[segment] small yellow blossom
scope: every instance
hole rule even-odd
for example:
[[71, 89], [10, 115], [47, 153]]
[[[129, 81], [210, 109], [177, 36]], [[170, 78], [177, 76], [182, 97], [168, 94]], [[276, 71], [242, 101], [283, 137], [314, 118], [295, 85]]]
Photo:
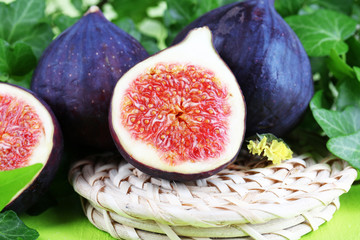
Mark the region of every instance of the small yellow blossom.
[[290, 159], [292, 158], [292, 154], [293, 152], [289, 149], [285, 143], [280, 141], [280, 142], [276, 140], [273, 140], [270, 145], [265, 148], [264, 155], [275, 164], [279, 164], [284, 160]]
[[257, 139], [256, 141], [250, 140], [248, 145], [248, 149], [251, 154], [256, 155], [267, 157], [267, 159], [273, 162], [273, 164], [279, 164], [284, 160], [291, 159], [293, 153], [289, 147], [282, 141], [277, 141], [279, 140], [274, 139], [270, 142], [271, 141], [268, 141], [266, 136], [263, 136], [263, 137], [260, 142]]
[[266, 146], [267, 141], [267, 137], [265, 136], [261, 139], [260, 143], [257, 139], [256, 141], [250, 140], [248, 145], [247, 147], [251, 154], [256, 155], [261, 155], [261, 154], [264, 150]]

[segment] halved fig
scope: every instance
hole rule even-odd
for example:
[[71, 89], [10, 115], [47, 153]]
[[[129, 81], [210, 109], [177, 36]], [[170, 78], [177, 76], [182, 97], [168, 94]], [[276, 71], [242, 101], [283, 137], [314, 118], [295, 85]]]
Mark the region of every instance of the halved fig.
[[17, 86], [5, 83], [0, 83], [0, 171], [5, 171], [25, 167], [39, 162], [43, 165], [41, 169], [26, 186], [15, 195], [5, 209], [11, 209], [20, 212], [25, 210], [38, 200], [42, 193], [47, 189], [57, 170], [61, 159], [63, 144], [62, 135], [57, 121], [48, 105], [44, 102], [31, 91]]
[[239, 86], [233, 74], [217, 53], [213, 46], [211, 32], [206, 26], [192, 31], [182, 42], [158, 53], [137, 64], [121, 77], [115, 87], [111, 103], [109, 121], [113, 138], [120, 152], [127, 161], [147, 174], [171, 180], [186, 181], [207, 177], [219, 171], [232, 162], [236, 157], [242, 144], [245, 130], [245, 105], [243, 96]]

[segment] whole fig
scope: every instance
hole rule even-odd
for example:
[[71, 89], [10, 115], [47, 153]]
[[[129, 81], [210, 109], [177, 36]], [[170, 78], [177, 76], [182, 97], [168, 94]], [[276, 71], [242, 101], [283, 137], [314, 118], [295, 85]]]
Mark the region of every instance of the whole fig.
[[282, 136], [289, 132], [298, 123], [306, 109], [313, 94], [313, 83], [310, 63], [307, 55], [300, 41], [294, 32], [274, 9], [273, 0], [250, 0], [242, 2], [238, 2], [218, 8], [200, 17], [185, 28], [174, 40], [174, 44], [182, 40], [191, 29], [206, 25], [211, 29], [214, 36], [213, 41], [216, 49], [235, 75], [244, 95], [247, 107], [246, 135], [250, 136], [256, 133], [272, 133], [278, 136]]
[[116, 82], [131, 67], [148, 56], [145, 50], [138, 41], [106, 19], [98, 8], [94, 6], [76, 23], [65, 31], [54, 40], [44, 52], [33, 75], [31, 89], [46, 101], [52, 108], [59, 121], [64, 132], [65, 138], [83, 146], [89, 146], [104, 149], [114, 148], [108, 125], [108, 111], [111, 95]]

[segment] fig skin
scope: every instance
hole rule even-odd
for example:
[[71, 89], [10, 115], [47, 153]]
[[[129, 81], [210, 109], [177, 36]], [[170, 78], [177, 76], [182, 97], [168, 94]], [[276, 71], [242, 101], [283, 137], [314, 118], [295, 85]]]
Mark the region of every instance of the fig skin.
[[94, 6], [77, 22], [66, 30], [53, 41], [44, 52], [32, 77], [31, 89], [46, 101], [53, 109], [61, 125], [66, 141], [76, 146], [103, 149], [115, 149], [109, 130], [107, 118], [111, 95], [115, 84], [122, 75], [135, 64], [148, 56], [148, 54], [138, 41], [112, 23], [107, 20], [98, 8]]
[[[217, 53], [212, 44], [211, 31], [206, 27], [192, 31], [184, 41], [176, 45], [163, 50], [139, 63], [127, 72], [118, 82], [113, 93], [109, 114], [109, 122], [111, 133], [118, 150], [125, 160], [143, 172], [152, 176], [173, 181], [187, 182], [209, 177], [217, 173], [233, 162], [239, 154], [245, 133], [245, 126], [246, 110], [245, 101], [241, 90], [233, 74], [225, 63]], [[205, 163], [208, 159], [202, 159], [192, 165], [192, 163], [186, 163], [179, 169], [178, 165], [169, 167], [168, 163], [164, 163], [161, 158], [162, 153], [157, 152], [157, 148], [146, 142], [139, 144], [146, 153], [138, 155], [133, 146], [140, 140], [134, 140], [130, 134], [117, 125], [121, 125], [118, 119], [121, 114], [121, 101], [116, 99], [122, 98], [126, 88], [130, 85], [132, 81], [145, 71], [153, 67], [159, 63], [178, 64], [188, 63], [191, 65], [198, 65], [207, 69], [214, 71], [216, 80], [224, 84], [229, 91], [227, 96], [231, 109], [231, 120], [227, 120], [229, 125], [228, 132], [231, 133], [227, 136], [229, 140], [226, 144], [226, 150], [213, 163]], [[136, 146], [137, 151], [140, 151], [140, 147]], [[185, 87], [179, 82], [179, 86]], [[184, 98], [188, 97], [184, 94]], [[204, 164], [200, 162], [204, 160]]]
[[7, 83], [0, 83], [0, 89], [1, 85], [5, 85], [14, 87], [31, 94], [34, 98], [38, 100], [48, 112], [51, 118], [53, 124], [54, 130], [52, 141], [53, 143], [51, 151], [48, 158], [46, 162], [43, 162], [43, 168], [39, 172], [22, 192], [5, 207], [2, 211], [12, 210], [18, 213], [24, 212], [39, 200], [47, 190], [52, 182], [56, 174], [62, 159], [63, 151], [63, 137], [61, 129], [57, 119], [49, 105], [43, 100], [35, 93], [28, 89], [15, 85]]
[[271, 133], [280, 137], [290, 132], [300, 121], [313, 95], [314, 89], [310, 63], [307, 55], [301, 43], [294, 32], [274, 9], [273, 0], [249, 0], [223, 6], [207, 13], [194, 21], [181, 31], [174, 40], [173, 45], [182, 40], [191, 29], [207, 25], [212, 30], [214, 37], [214, 44], [217, 51], [233, 72], [237, 79], [243, 92], [247, 106], [246, 137], [252, 136], [257, 133]]
[[173, 172], [161, 170], [145, 164], [135, 159], [130, 155], [128, 153], [122, 146], [118, 138], [114, 136], [116, 143], [117, 148], [119, 152], [126, 161], [135, 167], [148, 175], [165, 179], [172, 181], [185, 182], [201, 179], [207, 178], [219, 172], [235, 161], [237, 157], [240, 152], [240, 149], [232, 159], [224, 164], [213, 169], [208, 171], [189, 174], [185, 174], [180, 172]]

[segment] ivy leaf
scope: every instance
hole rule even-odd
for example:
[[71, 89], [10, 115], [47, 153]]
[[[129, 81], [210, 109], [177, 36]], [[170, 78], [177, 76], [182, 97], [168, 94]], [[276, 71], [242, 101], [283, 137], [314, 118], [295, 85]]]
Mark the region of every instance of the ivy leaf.
[[313, 112], [314, 117], [318, 123], [327, 135], [331, 138], [351, 134], [360, 130], [360, 108], [351, 106], [345, 109], [345, 110], [341, 112], [324, 109], [315, 109]]
[[24, 43], [19, 42], [14, 44], [10, 51], [8, 58], [8, 62], [10, 67], [10, 72], [8, 72], [12, 75], [21, 76], [26, 74], [36, 67], [37, 60], [30, 46]]
[[39, 237], [39, 233], [37, 231], [27, 227], [18, 217], [15, 212], [11, 211], [7, 211], [3, 213], [0, 213], [0, 239], [3, 240], [34, 240], [38, 238]]
[[123, 19], [119, 19], [115, 22], [114, 22], [118, 27], [126, 32], [139, 41], [141, 41], [141, 34], [138, 29], [137, 29], [135, 24], [131, 18], [121, 18]]
[[327, 148], [335, 155], [349, 162], [350, 164], [358, 169], [360, 169], [360, 131], [357, 132], [349, 135], [332, 138], [327, 142]]
[[309, 56], [325, 56], [330, 54], [330, 50], [333, 49], [340, 54], [346, 53], [348, 49], [348, 45], [344, 41], [354, 33], [356, 29], [357, 22], [349, 17], [341, 13], [329, 10], [320, 9], [311, 14], [306, 15], [290, 16], [285, 19], [292, 29], [295, 31]]
[[340, 80], [344, 80], [348, 78], [355, 78], [355, 73], [353, 69], [332, 49], [330, 52], [329, 59], [328, 57], [327, 64], [328, 68], [333, 74], [336, 78]]
[[39, 172], [43, 165], [43, 164], [38, 163], [36, 164], [25, 167], [12, 170], [4, 171], [0, 171], [0, 211], [8, 204], [17, 193], [27, 185], [28, 185], [35, 175]]
[[84, 11], [83, 10], [83, 1], [81, 0], [71, 0], [72, 5], [80, 12]]
[[23, 36], [22, 37], [21, 41], [18, 42], [22, 42], [27, 44], [32, 47], [33, 52], [37, 58], [38, 60], [45, 48], [49, 45], [52, 40], [54, 35], [52, 31], [52, 29], [50, 25], [46, 23], [41, 23], [39, 24], [38, 24], [32, 29]]
[[7, 42], [1, 39], [0, 40], [0, 73], [2, 73], [2, 75], [6, 74], [7, 76], [10, 71], [10, 67], [9, 64], [7, 60], [9, 45]]
[[318, 90], [314, 95], [309, 105], [311, 110], [314, 111], [318, 109], [327, 108], [331, 105], [325, 100], [323, 90]]
[[336, 99], [336, 105], [337, 109], [343, 109], [348, 106], [353, 106], [360, 107], [360, 99], [359, 95], [360, 91], [360, 83], [358, 80], [354, 79], [346, 79], [348, 80], [342, 82], [339, 87], [338, 90], [338, 96]]
[[351, 66], [359, 66], [360, 68], [360, 42], [353, 36], [346, 41], [349, 47], [349, 51], [347, 52], [346, 57], [347, 63]]
[[76, 23], [76, 22], [80, 19], [76, 17], [72, 17], [65, 15], [59, 15], [54, 18], [54, 23], [59, 29], [61, 33], [71, 26]]
[[340, 11], [346, 14], [350, 14], [352, 9], [352, 7], [354, 0], [340, 0], [342, 1], [336, 0], [313, 0], [313, 3], [317, 4], [324, 8], [336, 11]]
[[8, 5], [4, 4], [0, 4], [0, 14], [2, 21], [0, 25], [0, 37], [6, 41], [11, 45], [18, 42], [22, 42], [30, 45], [36, 56], [39, 57], [41, 53], [50, 42], [52, 39], [53, 35], [51, 27], [47, 23], [43, 22], [45, 14], [45, 0], [17, 0]]
[[286, 0], [276, 0], [274, 4], [275, 8], [279, 14], [283, 17], [284, 17], [297, 14], [298, 12], [304, 4], [305, 2], [305, 0], [290, 0], [292, 1]]
[[5, 7], [8, 8], [3, 12], [2, 19], [2, 23], [0, 26], [0, 37], [6, 40], [11, 44], [17, 41], [21, 40], [24, 35], [24, 31], [29, 32], [28, 30], [36, 25], [44, 16], [45, 3], [44, 0], [18, 0]]
[[121, 18], [125, 17], [126, 16], [131, 16], [131, 18], [136, 24], [143, 20], [147, 15], [147, 9], [150, 7], [154, 6], [159, 2], [155, 0], [123, 0], [121, 1], [110, 1], [112, 2], [112, 6], [117, 14]]
[[353, 69], [357, 80], [360, 82], [360, 68], [355, 66], [354, 65]]
[[4, 40], [0, 39], [0, 72], [4, 74], [5, 73], [8, 75], [22, 76], [30, 72], [36, 66], [37, 60], [33, 53], [32, 49], [29, 45], [20, 42], [15, 44], [11, 46]]

